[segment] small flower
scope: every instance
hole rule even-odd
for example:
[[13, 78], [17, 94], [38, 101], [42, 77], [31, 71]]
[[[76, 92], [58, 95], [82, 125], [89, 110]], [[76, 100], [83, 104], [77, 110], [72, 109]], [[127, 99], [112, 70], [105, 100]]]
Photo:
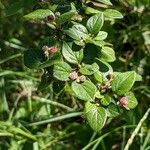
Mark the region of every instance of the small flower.
[[76, 71], [72, 71], [74, 72], [70, 73], [70, 76], [69, 76], [71, 80], [76, 80], [78, 77], [78, 73]]

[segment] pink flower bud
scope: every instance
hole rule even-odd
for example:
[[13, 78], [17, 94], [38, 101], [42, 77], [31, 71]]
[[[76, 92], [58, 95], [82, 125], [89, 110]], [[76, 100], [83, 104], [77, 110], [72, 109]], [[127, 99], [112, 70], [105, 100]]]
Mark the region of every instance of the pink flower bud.
[[48, 49], [49, 53], [53, 54], [57, 52], [58, 48], [57, 50], [57, 47], [53, 46], [54, 47], [51, 47]]
[[129, 102], [127, 97], [122, 97], [119, 101], [119, 105], [124, 107], [127, 108], [128, 106], [128, 104]]

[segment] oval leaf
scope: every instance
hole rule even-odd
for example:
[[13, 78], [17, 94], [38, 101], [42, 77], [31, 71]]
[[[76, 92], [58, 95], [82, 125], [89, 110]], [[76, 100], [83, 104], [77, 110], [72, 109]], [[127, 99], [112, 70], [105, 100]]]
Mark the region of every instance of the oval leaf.
[[94, 101], [94, 99], [96, 92], [96, 87], [92, 82], [88, 81], [86, 81], [82, 83], [77, 83], [75, 80], [72, 84], [72, 89], [77, 97], [82, 100], [87, 101]]
[[88, 33], [87, 30], [83, 25], [78, 24], [76, 25], [75, 25], [71, 28], [68, 30], [63, 31], [69, 36], [75, 40], [80, 41], [78, 40], [85, 39], [86, 38]]
[[60, 62], [60, 63], [54, 65], [54, 71], [53, 69], [54, 72], [53, 73], [54, 77], [58, 79], [58, 80], [65, 81], [69, 80], [70, 72], [71, 74], [72, 69], [68, 64], [64, 62]]
[[65, 42], [64, 41], [62, 49], [62, 53], [65, 59], [69, 62], [73, 64], [79, 64], [81, 61], [83, 57], [83, 50], [78, 51], [74, 52], [69, 45]]
[[105, 94], [103, 98], [102, 98], [100, 102], [101, 102], [102, 105], [107, 106], [111, 103], [112, 99], [109, 95]]
[[97, 132], [101, 130], [105, 123], [107, 118], [107, 114], [105, 109], [102, 107], [100, 107], [95, 104], [93, 104], [89, 102], [87, 102], [85, 106], [85, 115], [87, 119], [89, 124], [93, 130]]
[[104, 31], [99, 31], [99, 32], [95, 38], [94, 39], [94, 40], [99, 41], [103, 40], [107, 38], [108, 33]]
[[99, 82], [99, 83], [103, 83], [103, 75], [100, 71], [96, 71], [98, 72], [94, 73], [94, 76], [95, 80]]
[[91, 64], [93, 65], [84, 65], [84, 66], [79, 69], [81, 70], [79, 70], [81, 74], [87, 75], [91, 75], [98, 71], [99, 70], [99, 66], [95, 63]]
[[129, 92], [124, 95], [128, 98], [129, 101], [128, 106], [129, 109], [133, 109], [137, 106], [138, 102], [135, 96], [132, 92]]
[[122, 95], [128, 92], [132, 87], [135, 81], [136, 75], [137, 74], [133, 71], [129, 71], [129, 72], [122, 73], [118, 73], [112, 82], [112, 90], [118, 94], [118, 95]]
[[52, 11], [48, 9], [39, 9], [37, 10], [36, 10], [24, 16], [26, 19], [31, 20], [40, 20], [44, 19], [50, 15], [54, 15]]
[[116, 57], [115, 58], [115, 53], [113, 49], [109, 47], [102, 47], [101, 52], [101, 60], [108, 62], [112, 62], [115, 61]]
[[95, 34], [97, 34], [99, 32], [103, 25], [104, 21], [104, 17], [103, 13], [99, 13], [95, 15], [90, 18], [89, 19], [87, 22], [87, 29], [88, 29], [90, 33]]
[[77, 13], [75, 12], [71, 11], [73, 12], [67, 12], [63, 14], [59, 17], [57, 21], [58, 21], [59, 24], [64, 24], [66, 22], [70, 21], [72, 17]]
[[109, 18], [118, 19], [122, 19], [123, 17], [123, 16], [119, 11], [112, 9], [107, 9], [104, 11], [104, 15]]

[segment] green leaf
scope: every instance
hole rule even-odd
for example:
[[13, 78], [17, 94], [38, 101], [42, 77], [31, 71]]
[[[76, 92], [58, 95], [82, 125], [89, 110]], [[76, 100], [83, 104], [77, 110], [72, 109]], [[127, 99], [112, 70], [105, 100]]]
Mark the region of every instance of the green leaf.
[[118, 95], [122, 95], [128, 92], [132, 87], [135, 81], [136, 75], [137, 74], [133, 71], [127, 71], [129, 72], [122, 73], [118, 73], [117, 75], [112, 82], [112, 90], [118, 94]]
[[37, 10], [36, 10], [24, 16], [26, 19], [31, 20], [40, 20], [44, 19], [50, 15], [54, 15], [52, 11], [48, 9], [39, 9]]
[[94, 39], [94, 40], [99, 41], [101, 41], [107, 38], [108, 33], [104, 31], [99, 31], [99, 32], [95, 38]]
[[67, 12], [63, 14], [59, 17], [57, 21], [59, 24], [63, 24], [71, 20], [71, 18], [77, 13], [73, 11], [71, 12]]
[[93, 34], [97, 34], [99, 32], [103, 25], [104, 21], [104, 17], [103, 13], [99, 13], [95, 15], [90, 18], [89, 19], [87, 22], [87, 28], [89, 32]]
[[107, 118], [107, 114], [105, 109], [102, 107], [100, 107], [95, 104], [88, 102], [87, 102], [85, 106], [85, 115], [89, 124], [93, 130], [97, 132], [101, 130], [105, 123]]
[[31, 69], [37, 69], [42, 63], [43, 58], [44, 60], [44, 56], [42, 52], [42, 51], [34, 49], [30, 49], [32, 50], [28, 50], [24, 52], [24, 62], [25, 66]]
[[109, 95], [105, 94], [103, 98], [102, 98], [100, 102], [101, 102], [102, 105], [107, 106], [111, 103], [112, 99]]
[[96, 98], [101, 99], [104, 97], [103, 94], [102, 96], [99, 90], [97, 90], [95, 96]]
[[111, 1], [109, 0], [95, 0], [97, 1], [107, 5], [112, 5]]
[[53, 56], [48, 60], [44, 62], [40, 65], [39, 65], [38, 69], [41, 69], [49, 67], [61, 61], [62, 59], [60, 53], [55, 53], [57, 54], [53, 54], [55, 55]]
[[60, 63], [54, 65], [54, 68], [53, 73], [54, 77], [58, 79], [59, 80], [64, 81], [68, 81], [69, 79], [70, 74], [72, 70], [72, 69], [68, 64], [64, 62], [60, 62]]
[[131, 109], [135, 108], [138, 104], [138, 102], [134, 94], [135, 93], [129, 92], [124, 95], [128, 98], [129, 103], [128, 104], [128, 108]]
[[86, 7], [85, 9], [85, 13], [88, 14], [95, 14], [100, 13], [100, 11], [91, 7]]
[[119, 11], [112, 9], [107, 9], [104, 11], [104, 15], [109, 18], [118, 19], [122, 19], [123, 17], [123, 16]]
[[97, 40], [93, 39], [85, 42], [93, 44], [99, 47], [102, 47], [106, 45], [106, 44], [107, 43], [102, 40]]
[[120, 113], [119, 114], [119, 109], [117, 105], [113, 104], [110, 104], [107, 108], [107, 113], [108, 117], [109, 117], [113, 118], [119, 115]]
[[86, 81], [82, 83], [77, 83], [75, 80], [72, 84], [72, 89], [74, 92], [76, 96], [77, 97], [82, 100], [87, 101], [94, 101], [95, 93], [96, 95], [96, 90], [97, 90], [95, 85], [91, 82], [86, 80]]
[[97, 80], [99, 83], [103, 83], [103, 76], [102, 72], [98, 71], [94, 73], [94, 77], [96, 81]]
[[93, 65], [88, 65], [86, 64], [82, 67], [81, 67], [79, 71], [80, 71], [81, 74], [88, 75], [92, 75], [93, 74], [99, 70], [99, 66], [95, 63], [91, 64]]
[[83, 56], [83, 49], [82, 49], [78, 51], [73, 51], [69, 45], [65, 42], [64, 41], [62, 49], [62, 53], [65, 59], [69, 62], [73, 64], [80, 64], [81, 60], [82, 62]]
[[108, 62], [112, 62], [116, 60], [114, 59], [116, 59], [114, 50], [112, 48], [108, 47], [104, 46], [106, 47], [102, 47], [101, 52], [101, 60]]
[[69, 36], [75, 40], [79, 41], [86, 38], [88, 33], [86, 28], [82, 25], [80, 24], [76, 24], [78, 25], [75, 25], [71, 28], [68, 30], [63, 31]]

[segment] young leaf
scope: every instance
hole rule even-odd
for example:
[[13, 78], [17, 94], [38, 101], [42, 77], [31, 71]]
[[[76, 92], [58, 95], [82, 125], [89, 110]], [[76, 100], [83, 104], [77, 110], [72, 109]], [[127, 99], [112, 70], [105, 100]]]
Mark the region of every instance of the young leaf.
[[112, 9], [107, 9], [104, 11], [104, 15], [109, 18], [118, 19], [122, 19], [123, 17], [123, 16], [119, 11]]
[[101, 99], [104, 97], [103, 94], [102, 96], [99, 90], [97, 90], [95, 96], [96, 98]]
[[78, 25], [75, 25], [71, 28], [68, 30], [63, 31], [69, 36], [75, 40], [79, 41], [86, 38], [88, 33], [86, 28], [82, 25], [80, 24], [76, 24]]
[[99, 31], [99, 32], [95, 38], [94, 39], [94, 40], [99, 41], [101, 41], [107, 38], [108, 33], [104, 31]]
[[99, 70], [99, 66], [95, 63], [91, 64], [93, 65], [87, 65], [87, 64], [80, 68], [80, 70], [79, 70], [81, 74], [87, 75], [91, 75], [98, 71]]
[[77, 97], [82, 100], [87, 101], [94, 101], [94, 99], [96, 92], [96, 87], [92, 82], [88, 81], [86, 81], [82, 83], [77, 83], [75, 80], [72, 84], [72, 89]]
[[37, 10], [36, 10], [24, 16], [26, 19], [31, 20], [40, 20], [44, 19], [50, 15], [54, 15], [52, 11], [48, 9], [39, 9]]
[[132, 92], [129, 92], [124, 95], [128, 98], [129, 103], [128, 101], [128, 108], [131, 109], [135, 108], [137, 106], [138, 102], [135, 96]]
[[101, 102], [102, 105], [107, 106], [111, 103], [112, 99], [109, 95], [105, 94], [103, 98], [102, 98], [100, 102]]
[[64, 62], [60, 62], [60, 63], [54, 65], [54, 68], [53, 73], [54, 77], [58, 79], [58, 80], [65, 81], [69, 80], [70, 72], [71, 74], [72, 69], [68, 64]]
[[99, 83], [103, 83], [103, 76], [102, 72], [98, 71], [94, 73], [94, 77], [96, 81], [97, 80]]
[[116, 60], [114, 59], [116, 59], [114, 50], [112, 48], [108, 47], [104, 46], [106, 47], [102, 47], [101, 52], [101, 60], [108, 62], [112, 62]]
[[83, 50], [82, 49], [78, 51], [73, 51], [69, 45], [65, 42], [64, 41], [62, 49], [62, 53], [65, 59], [69, 62], [73, 64], [78, 64], [82, 61], [83, 55]]
[[95, 15], [90, 18], [89, 19], [87, 22], [87, 28], [89, 32], [93, 34], [97, 34], [99, 32], [103, 25], [104, 21], [104, 17], [103, 13], [99, 13]]
[[71, 12], [67, 12], [63, 14], [58, 18], [57, 22], [60, 24], [64, 24], [66, 22], [70, 21], [71, 19], [76, 13], [77, 12], [73, 11]]
[[136, 75], [137, 74], [133, 71], [127, 71], [129, 72], [122, 73], [118, 73], [117, 75], [112, 82], [112, 90], [118, 94], [118, 95], [122, 95], [128, 92], [132, 87], [135, 81]]
[[85, 115], [89, 124], [93, 130], [97, 132], [101, 130], [105, 123], [107, 118], [107, 114], [105, 109], [102, 107], [100, 107], [95, 104], [93, 104], [89, 102], [87, 102], [85, 106]]
[[88, 14], [95, 14], [100, 13], [100, 11], [91, 7], [86, 7], [85, 9], [85, 13]]

